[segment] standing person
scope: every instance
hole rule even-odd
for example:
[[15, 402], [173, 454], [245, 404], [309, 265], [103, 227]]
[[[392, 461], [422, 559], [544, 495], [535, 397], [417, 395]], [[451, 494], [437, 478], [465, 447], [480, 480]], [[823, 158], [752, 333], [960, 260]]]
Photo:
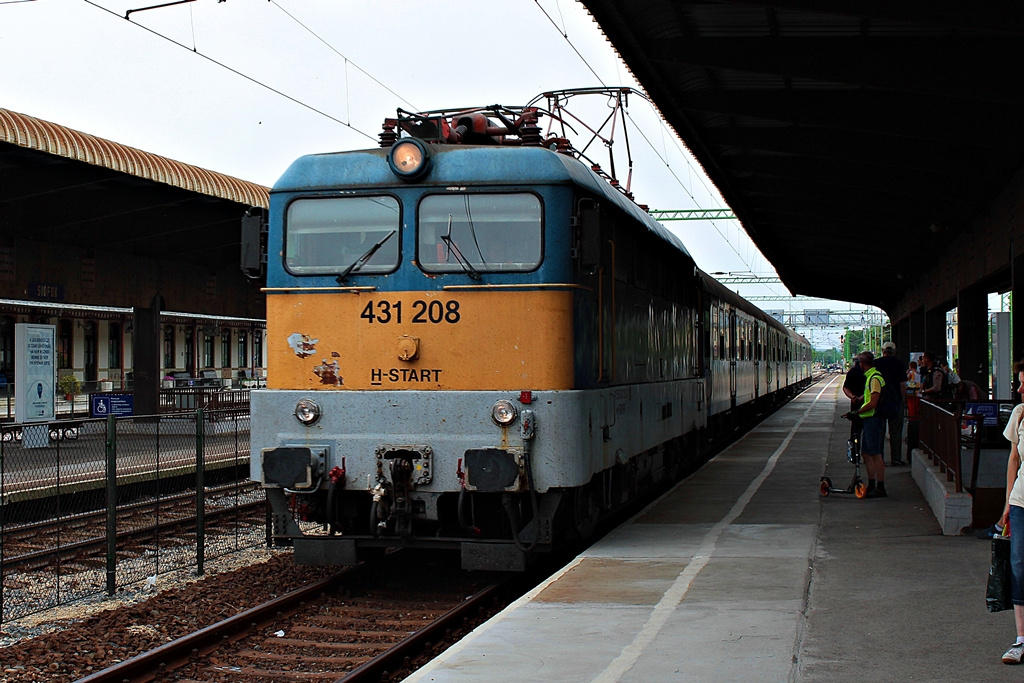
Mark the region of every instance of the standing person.
[[[1011, 592], [1017, 637], [1015, 643], [1001, 656], [1004, 664], [1020, 664], [1024, 655], [1024, 475], [1022, 471], [1021, 443], [1024, 437], [1024, 403], [1017, 405], [1013, 410], [1002, 435], [1010, 442], [1010, 453], [1008, 458], [1006, 478], [1006, 503], [998, 526], [1004, 529], [1009, 524], [1010, 538]], [[1015, 369], [1019, 380], [1018, 393], [1024, 395], [1024, 360], [1017, 363]]]
[[907, 392], [916, 394], [920, 387], [921, 379], [921, 375], [916, 361], [910, 361], [906, 378]]
[[[886, 420], [889, 435], [890, 457], [890, 465], [895, 466], [905, 466], [906, 462], [901, 459], [901, 451], [903, 431], [904, 408], [907, 386], [907, 367], [896, 355], [896, 345], [891, 341], [887, 341], [882, 346], [882, 357], [876, 360], [875, 366], [881, 374], [888, 392], [893, 399], [893, 404], [898, 405], [899, 410], [896, 416], [890, 417]], [[894, 395], [898, 388], [898, 396]]]
[[886, 422], [884, 418], [875, 415], [875, 410], [886, 382], [874, 364], [874, 355], [868, 351], [863, 351], [859, 357], [860, 366], [864, 371], [865, 384], [862, 404], [856, 411], [863, 421], [861, 441], [861, 451], [868, 477], [866, 498], [880, 498], [887, 497], [884, 480], [885, 465], [883, 456]]
[[921, 397], [926, 400], [933, 401], [945, 400], [946, 396], [946, 384], [945, 375], [936, 363], [934, 353], [930, 351], [925, 351], [921, 358], [923, 368]]
[[863, 400], [864, 386], [864, 373], [859, 364], [858, 357], [854, 357], [844, 380], [843, 392], [850, 401], [850, 420], [851, 424], [850, 441], [860, 437], [862, 426], [862, 419], [856, 415], [856, 411], [860, 406]]
[[948, 393], [955, 394], [958, 385], [960, 384], [961, 380], [959, 376], [949, 365], [945, 360], [939, 361], [939, 366], [944, 374]]

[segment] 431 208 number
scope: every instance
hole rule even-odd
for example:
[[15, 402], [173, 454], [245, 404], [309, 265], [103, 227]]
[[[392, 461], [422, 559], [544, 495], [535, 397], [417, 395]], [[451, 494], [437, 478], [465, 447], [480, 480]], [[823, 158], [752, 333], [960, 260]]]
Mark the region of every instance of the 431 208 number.
[[[454, 324], [460, 322], [461, 317], [459, 302], [455, 300], [442, 301], [438, 300], [427, 301], [423, 300], [416, 300], [411, 302], [412, 314], [411, 323], [418, 324], [439, 324], [443, 323]], [[403, 323], [403, 301], [393, 301], [381, 300], [368, 302], [360, 314], [360, 318], [364, 319], [369, 323]]]

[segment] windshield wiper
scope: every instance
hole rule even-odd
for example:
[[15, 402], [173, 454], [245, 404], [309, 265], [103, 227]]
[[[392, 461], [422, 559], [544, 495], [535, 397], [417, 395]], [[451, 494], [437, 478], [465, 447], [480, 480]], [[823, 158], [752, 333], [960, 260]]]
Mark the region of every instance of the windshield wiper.
[[336, 280], [340, 286], [347, 276], [361, 268], [379, 249], [385, 242], [398, 231], [393, 230], [385, 236], [371, 247], [362, 255], [346, 268], [342, 273], [337, 276]]
[[472, 280], [481, 280], [480, 274], [469, 262], [464, 256], [454, 241], [451, 237], [452, 223], [453, 216], [449, 213], [447, 233], [440, 238], [447, 248], [446, 261], [448, 260], [450, 254], [454, 254], [458, 263], [469, 276]]

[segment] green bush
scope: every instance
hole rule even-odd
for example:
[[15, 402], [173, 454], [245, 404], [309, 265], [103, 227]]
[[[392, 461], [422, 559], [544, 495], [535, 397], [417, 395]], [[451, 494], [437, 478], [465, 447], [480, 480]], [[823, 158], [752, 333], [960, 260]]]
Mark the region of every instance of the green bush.
[[65, 395], [73, 395], [79, 393], [81, 389], [81, 383], [74, 374], [69, 374], [61, 377], [58, 381], [58, 386], [61, 392]]

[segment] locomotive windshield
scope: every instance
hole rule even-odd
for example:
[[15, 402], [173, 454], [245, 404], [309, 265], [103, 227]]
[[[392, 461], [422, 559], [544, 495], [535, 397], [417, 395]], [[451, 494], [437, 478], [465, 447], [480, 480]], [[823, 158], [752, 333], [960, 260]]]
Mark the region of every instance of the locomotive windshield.
[[457, 194], [429, 195], [420, 202], [418, 218], [418, 261], [422, 269], [429, 272], [522, 272], [537, 269], [542, 257], [542, 214], [540, 199], [533, 194], [517, 193], [513, 194]]
[[379, 245], [358, 269], [360, 274], [392, 272], [398, 267], [400, 238], [394, 234], [400, 230], [400, 212], [398, 200], [389, 196], [299, 198], [288, 206], [285, 222], [285, 264], [289, 272], [296, 274], [333, 274], [345, 272]]

